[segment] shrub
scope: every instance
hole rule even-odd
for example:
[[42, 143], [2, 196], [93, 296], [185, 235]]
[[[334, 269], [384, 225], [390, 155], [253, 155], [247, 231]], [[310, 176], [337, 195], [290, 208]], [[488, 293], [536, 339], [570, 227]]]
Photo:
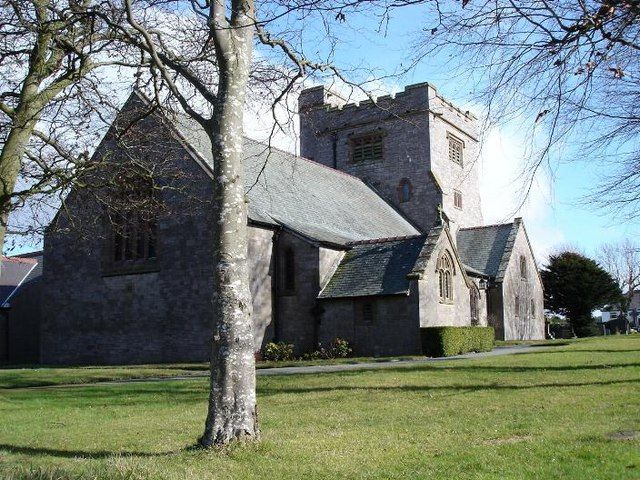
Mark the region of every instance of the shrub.
[[341, 338], [337, 337], [330, 343], [330, 350], [333, 358], [345, 358], [351, 355], [353, 351], [348, 341]]
[[433, 327], [421, 328], [421, 334], [423, 353], [428, 356], [441, 357], [451, 356], [469, 352], [476, 352], [491, 351], [494, 344], [494, 329], [491, 327], [474, 327]]
[[282, 361], [293, 360], [294, 345], [284, 342], [269, 342], [265, 347], [262, 356], [264, 360], [271, 361]]
[[302, 356], [302, 360], [330, 359], [339, 358], [345, 358], [351, 355], [352, 351], [353, 351], [348, 341], [341, 338], [337, 337], [332, 340], [327, 348], [323, 347], [321, 343], [318, 344], [319, 349], [312, 352], [306, 353]]

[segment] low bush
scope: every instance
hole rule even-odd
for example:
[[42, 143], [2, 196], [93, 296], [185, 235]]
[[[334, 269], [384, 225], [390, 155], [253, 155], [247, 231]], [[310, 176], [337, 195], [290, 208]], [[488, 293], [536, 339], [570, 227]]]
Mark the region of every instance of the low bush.
[[348, 341], [344, 339], [337, 337], [331, 343], [329, 347], [333, 358], [345, 358], [350, 356], [353, 351]]
[[309, 353], [305, 353], [302, 357], [302, 360], [329, 359], [340, 358], [346, 358], [350, 356], [353, 351], [348, 341], [341, 338], [337, 337], [330, 342], [330, 344], [325, 349], [320, 342], [317, 350]]
[[493, 327], [469, 327], [433, 327], [421, 328], [421, 334], [423, 353], [428, 356], [439, 357], [446, 357], [471, 352], [477, 352], [492, 351], [495, 336]]
[[294, 358], [293, 351], [294, 353], [294, 345], [284, 342], [270, 342], [265, 346], [262, 354], [262, 358], [267, 361], [284, 361], [293, 360]]

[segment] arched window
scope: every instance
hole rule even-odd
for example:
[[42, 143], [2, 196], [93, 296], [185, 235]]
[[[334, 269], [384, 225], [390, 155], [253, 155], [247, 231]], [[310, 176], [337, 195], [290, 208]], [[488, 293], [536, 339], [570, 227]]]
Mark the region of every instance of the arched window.
[[515, 297], [515, 316], [518, 317], [520, 316], [520, 298], [517, 294]]
[[527, 264], [525, 256], [520, 256], [520, 272], [522, 280], [527, 278]]
[[531, 299], [530, 304], [530, 313], [531, 317], [535, 317], [535, 304], [533, 299]]
[[443, 251], [438, 260], [436, 270], [438, 274], [439, 282], [439, 293], [440, 301], [446, 303], [452, 303], [453, 299], [453, 287], [452, 278], [455, 273], [455, 270], [453, 266], [453, 261], [450, 253], [447, 250]]
[[411, 182], [407, 178], [403, 178], [400, 182], [398, 186], [398, 195], [400, 203], [406, 203], [411, 199], [412, 193], [413, 188]]
[[470, 308], [471, 326], [475, 326], [479, 325], [479, 294], [478, 290], [473, 286], [470, 290]]

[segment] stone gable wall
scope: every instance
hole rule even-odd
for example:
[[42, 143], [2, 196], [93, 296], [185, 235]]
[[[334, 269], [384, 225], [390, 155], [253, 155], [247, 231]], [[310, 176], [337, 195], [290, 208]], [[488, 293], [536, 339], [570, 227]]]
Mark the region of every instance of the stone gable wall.
[[[420, 327], [445, 326], [467, 326], [471, 324], [470, 317], [470, 301], [469, 290], [460, 265], [456, 260], [453, 246], [448, 237], [443, 231], [422, 274], [422, 278], [418, 281], [420, 297]], [[439, 275], [436, 268], [439, 257], [444, 250], [448, 250], [454, 259], [455, 273], [452, 278], [453, 290], [453, 303], [441, 303], [439, 295]]]
[[[545, 332], [543, 294], [543, 290], [534, 257], [526, 238], [525, 230], [521, 225], [516, 236], [514, 245], [502, 285], [504, 334], [504, 340], [515, 340], [544, 339]], [[526, 258], [527, 266], [527, 274], [525, 279], [521, 279], [520, 268], [520, 258], [521, 254]], [[516, 294], [520, 299], [520, 314], [516, 316], [515, 301]], [[535, 310], [535, 315], [531, 315], [530, 301], [534, 300]]]
[[[102, 266], [106, 245], [104, 223], [91, 221], [100, 215], [101, 210], [79, 191], [68, 196], [68, 209], [76, 224], [87, 224], [82, 236], [72, 229], [68, 232], [69, 220], [62, 211], [59, 218], [62, 229], [47, 233], [44, 243], [43, 308], [41, 331], [41, 362], [49, 364], [97, 364], [201, 361], [208, 360], [212, 320], [213, 238], [212, 218], [203, 199], [212, 198], [211, 179], [166, 130], [161, 149], [157, 154], [180, 170], [184, 176], [174, 180], [176, 189], [163, 192], [168, 209], [158, 217], [157, 272], [133, 275], [104, 276]], [[249, 252], [252, 290], [255, 295], [254, 309], [258, 332], [263, 331], [271, 310], [271, 231], [250, 228]], [[106, 140], [96, 154], [119, 154], [113, 143]], [[259, 332], [256, 336], [256, 348], [260, 347], [261, 340]], [[152, 124], [148, 128], [155, 129], [158, 125]], [[144, 122], [154, 122], [151, 117]]]

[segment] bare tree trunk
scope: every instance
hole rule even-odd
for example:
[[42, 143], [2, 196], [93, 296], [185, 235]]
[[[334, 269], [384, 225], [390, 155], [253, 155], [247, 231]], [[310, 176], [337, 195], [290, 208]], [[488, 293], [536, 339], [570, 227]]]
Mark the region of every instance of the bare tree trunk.
[[[10, 119], [9, 132], [0, 152], [0, 251], [4, 243], [12, 199], [23, 161], [43, 111], [64, 89], [78, 81], [95, 67], [90, 58], [81, 52], [85, 44], [89, 44], [95, 33], [92, 24], [67, 22], [62, 14], [53, 21], [49, 8], [51, 4], [50, 0], [35, 0], [26, 10], [35, 17], [29, 21], [30, 15], [20, 14], [20, 1], [11, 7], [16, 14], [26, 22], [25, 31], [35, 30], [34, 42], [28, 47], [28, 64], [25, 60], [26, 74], [19, 90], [18, 100], [15, 106], [0, 102], [0, 111]], [[89, 5], [87, 1], [74, 3], [73, 8], [78, 14]], [[18, 45], [13, 48], [23, 53], [25, 47]], [[74, 54], [69, 50], [77, 49]]]
[[[15, 110], [12, 126], [0, 153], [0, 251], [4, 243], [9, 213], [11, 209], [11, 199], [21, 167], [21, 161], [26, 152], [40, 114], [39, 109], [27, 107], [33, 102], [29, 99], [33, 94], [28, 86], [23, 89], [21, 98], [22, 108]], [[37, 93], [37, 87], [33, 90]]]
[[235, 2], [232, 22], [237, 22], [232, 29], [224, 30], [222, 40], [218, 37], [218, 59], [221, 73], [216, 105], [209, 134], [212, 141], [215, 170], [214, 188], [215, 196], [214, 294], [213, 303], [214, 324], [211, 354], [211, 386], [208, 411], [204, 433], [200, 440], [201, 446], [223, 445], [235, 440], [257, 438], [259, 434], [255, 387], [255, 365], [251, 298], [247, 257], [247, 205], [245, 199], [243, 160], [243, 112], [251, 58], [253, 33], [252, 2]]

